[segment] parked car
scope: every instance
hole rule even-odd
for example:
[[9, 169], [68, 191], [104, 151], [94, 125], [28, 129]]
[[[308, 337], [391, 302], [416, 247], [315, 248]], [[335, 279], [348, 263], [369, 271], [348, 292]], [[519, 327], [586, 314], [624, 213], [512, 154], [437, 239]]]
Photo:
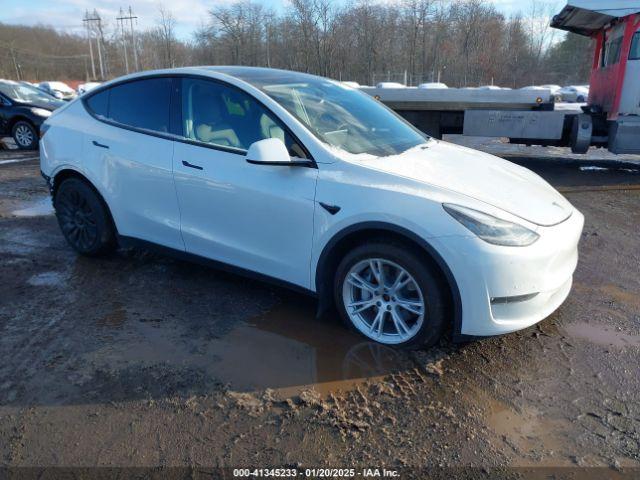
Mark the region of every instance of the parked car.
[[80, 95], [85, 93], [96, 88], [101, 85], [101, 82], [86, 82], [88, 83], [83, 83], [78, 85], [77, 90], [77, 94]]
[[83, 255], [101, 255], [120, 245], [155, 245], [183, 257], [274, 280], [320, 297], [320, 311], [334, 303], [346, 324], [370, 339], [385, 344], [411, 347], [433, 343], [451, 326], [456, 337], [502, 334], [525, 328], [545, 318], [565, 300], [571, 288], [584, 216], [538, 175], [498, 157], [429, 138], [372, 97], [334, 81], [302, 73], [251, 67], [197, 67], [138, 73], [106, 83], [50, 117], [45, 123], [41, 152], [41, 169], [49, 184], [60, 228], [71, 247]]
[[561, 86], [553, 84], [544, 84], [546, 85], [541, 85], [541, 87], [546, 89], [550, 90], [553, 95], [555, 95], [559, 94], [559, 93], [562, 88]]
[[448, 87], [446, 84], [438, 82], [429, 82], [427, 83], [422, 83], [418, 85], [418, 88], [423, 89], [448, 89]]
[[42, 123], [50, 116], [51, 112], [64, 103], [37, 89], [25, 83], [6, 80], [0, 80], [0, 135], [11, 135], [19, 149], [34, 149], [38, 147], [39, 130]]
[[396, 82], [380, 82], [376, 84], [376, 88], [384, 89], [405, 88], [406, 88], [406, 85]]
[[44, 82], [41, 82], [38, 84], [38, 88], [60, 100], [69, 101], [73, 99], [77, 96], [76, 92], [73, 89], [63, 82], [55, 81], [48, 81]]
[[544, 86], [528, 86], [520, 88], [520, 90], [537, 91], [545, 91], [550, 93], [550, 100], [553, 99], [553, 101], [558, 102], [562, 101], [562, 97], [559, 88], [555, 89], [553, 85], [548, 85]]
[[567, 86], [560, 89], [559, 93], [561, 97], [563, 102], [572, 102], [583, 103], [587, 101], [589, 94], [589, 88], [582, 86]]

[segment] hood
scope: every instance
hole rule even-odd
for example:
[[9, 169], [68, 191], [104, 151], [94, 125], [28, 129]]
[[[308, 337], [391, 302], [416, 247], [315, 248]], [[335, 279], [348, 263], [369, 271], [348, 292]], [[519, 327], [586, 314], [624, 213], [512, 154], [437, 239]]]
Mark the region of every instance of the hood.
[[66, 103], [66, 102], [52, 98], [52, 101], [37, 100], [26, 102], [19, 102], [19, 105], [26, 107], [30, 107], [41, 108], [52, 111], [60, 107]]
[[540, 226], [550, 226], [566, 220], [574, 209], [566, 199], [538, 175], [525, 168], [489, 154], [440, 141], [430, 141], [429, 143], [392, 157], [372, 158], [361, 163], [375, 169], [459, 193], [488, 204]]

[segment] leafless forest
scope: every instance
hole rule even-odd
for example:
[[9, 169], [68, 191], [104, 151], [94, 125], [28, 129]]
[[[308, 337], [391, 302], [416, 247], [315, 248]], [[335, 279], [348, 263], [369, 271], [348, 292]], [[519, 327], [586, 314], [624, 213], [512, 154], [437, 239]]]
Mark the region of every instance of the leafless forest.
[[[176, 36], [176, 21], [169, 7], [159, 7], [153, 28], [135, 32], [120, 28], [114, 17], [91, 22], [86, 35], [63, 33], [47, 26], [32, 27], [0, 24], [0, 77], [33, 81], [46, 79], [85, 80], [115, 77], [126, 73], [125, 50], [129, 70], [209, 64], [232, 64], [266, 66], [309, 72], [334, 78], [368, 84], [389, 80], [414, 84], [438, 80], [456, 87], [493, 84], [511, 87], [550, 83], [585, 83], [588, 78], [591, 50], [590, 40], [555, 32], [548, 27], [552, 11], [542, 2], [523, 2], [522, 14], [506, 17], [485, 0], [401, 0], [383, 3], [367, 0], [356, 0], [346, 4], [328, 0], [292, 0], [285, 10], [277, 13], [261, 4], [245, 0], [212, 8], [202, 27], [185, 40]], [[89, 53], [89, 31], [92, 38], [93, 67]], [[79, 23], [84, 12], [79, 12]]]

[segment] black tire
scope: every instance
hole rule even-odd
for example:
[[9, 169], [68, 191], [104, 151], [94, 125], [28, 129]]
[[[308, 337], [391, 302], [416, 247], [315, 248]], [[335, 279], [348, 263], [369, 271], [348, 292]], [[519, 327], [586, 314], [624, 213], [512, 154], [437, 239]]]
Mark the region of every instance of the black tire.
[[360, 331], [354, 324], [347, 313], [343, 293], [343, 288], [348, 272], [356, 265], [364, 260], [372, 258], [378, 258], [392, 262], [398, 265], [408, 272], [415, 280], [422, 294], [425, 304], [425, 313], [422, 325], [412, 338], [404, 342], [386, 345], [410, 349], [432, 346], [439, 340], [446, 326], [446, 289], [434, 267], [429, 262], [424, 260], [424, 252], [419, 254], [413, 249], [401, 244], [388, 243], [383, 240], [367, 242], [354, 249], [343, 258], [336, 271], [334, 282], [334, 300], [341, 318], [347, 326], [370, 340], [377, 341]]
[[585, 101], [585, 100], [584, 96], [579, 96], [576, 98], [576, 102], [579, 103], [584, 103]]
[[28, 150], [34, 150], [38, 148], [38, 134], [34, 126], [29, 122], [24, 120], [20, 120], [13, 125], [12, 130], [12, 137], [19, 149]]
[[115, 229], [106, 205], [92, 187], [86, 182], [78, 178], [68, 178], [62, 182], [56, 191], [54, 199], [54, 207], [60, 228], [65, 238], [71, 247], [79, 253], [88, 256], [98, 256], [112, 252], [116, 247]]

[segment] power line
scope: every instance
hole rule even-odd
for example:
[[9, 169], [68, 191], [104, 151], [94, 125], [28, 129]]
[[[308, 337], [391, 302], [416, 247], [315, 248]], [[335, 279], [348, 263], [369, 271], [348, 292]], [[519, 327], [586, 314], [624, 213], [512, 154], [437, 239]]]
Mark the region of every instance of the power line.
[[90, 52], [93, 66], [92, 38], [94, 31], [93, 26], [97, 26], [98, 35], [96, 39], [101, 80], [105, 75], [101, 44], [103, 41], [102, 34], [103, 36], [102, 23], [101, 17], [94, 8], [93, 14], [91, 16], [88, 11], [85, 11], [85, 16], [83, 20], [87, 26], [87, 33], [89, 38]]
[[87, 57], [87, 55], [85, 54], [68, 55], [64, 56], [45, 54], [40, 52], [36, 52], [20, 48], [16, 48], [11, 44], [6, 42], [0, 41], [0, 47], [19, 54], [25, 55], [56, 60], [57, 59], [75, 59]]
[[120, 23], [122, 35], [123, 47], [125, 63], [126, 72], [129, 73], [128, 58], [127, 59], [126, 42], [125, 28], [124, 26], [125, 20], [129, 20], [133, 54], [134, 60], [134, 66], [136, 70], [140, 70], [139, 69], [136, 44], [135, 43], [135, 33], [133, 24], [133, 20], [139, 18], [134, 15], [131, 6], [129, 6], [128, 11], [128, 16], [124, 15], [122, 8], [120, 8], [120, 16], [116, 18]]

